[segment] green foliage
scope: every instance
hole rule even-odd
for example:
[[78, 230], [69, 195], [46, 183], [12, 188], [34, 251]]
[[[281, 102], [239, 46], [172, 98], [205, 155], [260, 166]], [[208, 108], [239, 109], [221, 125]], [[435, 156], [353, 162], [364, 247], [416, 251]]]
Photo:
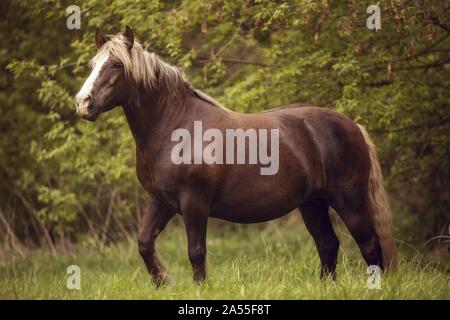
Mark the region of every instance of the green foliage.
[[[143, 44], [169, 62], [183, 67], [193, 85], [210, 93], [232, 109], [244, 112], [254, 112], [293, 102], [308, 102], [347, 114], [367, 127], [376, 140], [390, 188], [391, 197], [402, 215], [415, 217], [396, 221], [414, 221], [416, 242], [443, 232], [449, 221], [450, 142], [449, 37], [448, 4], [444, 1], [411, 2], [407, 1], [379, 1], [383, 28], [377, 32], [366, 28], [366, 9], [371, 1], [250, 1], [246, 0], [174, 1], [106, 1], [86, 0], [81, 3], [82, 29], [72, 31], [65, 28], [67, 1], [3, 1], [0, 5], [0, 31], [2, 35], [0, 88], [0, 122], [2, 130], [0, 137], [1, 208], [18, 234], [29, 219], [38, 221], [31, 233], [42, 234], [41, 224], [55, 237], [75, 237], [93, 226], [102, 225], [111, 207], [122, 222], [128, 221], [146, 197], [141, 189], [138, 193], [134, 169], [134, 143], [120, 109], [104, 115], [94, 125], [81, 121], [74, 115], [73, 98], [89, 71], [88, 64], [95, 51], [93, 38], [95, 27], [100, 26], [107, 33], [117, 33], [129, 24]], [[129, 221], [125, 228], [135, 226]]]

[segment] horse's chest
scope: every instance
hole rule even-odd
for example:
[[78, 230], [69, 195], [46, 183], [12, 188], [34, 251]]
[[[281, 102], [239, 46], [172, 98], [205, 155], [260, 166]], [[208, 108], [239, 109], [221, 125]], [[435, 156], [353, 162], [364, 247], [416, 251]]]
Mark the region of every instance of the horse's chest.
[[151, 156], [144, 152], [138, 150], [136, 154], [136, 171], [138, 179], [143, 188], [149, 193], [161, 192], [167, 192], [174, 193], [176, 184], [174, 176], [179, 172], [172, 166], [168, 165], [168, 161], [164, 159], [159, 159], [156, 157], [151, 158]]
[[137, 177], [140, 183], [145, 190], [150, 193], [152, 190], [153, 183], [152, 182], [152, 177], [150, 169], [145, 161], [145, 159], [142, 154], [138, 151], [136, 157], [136, 171]]

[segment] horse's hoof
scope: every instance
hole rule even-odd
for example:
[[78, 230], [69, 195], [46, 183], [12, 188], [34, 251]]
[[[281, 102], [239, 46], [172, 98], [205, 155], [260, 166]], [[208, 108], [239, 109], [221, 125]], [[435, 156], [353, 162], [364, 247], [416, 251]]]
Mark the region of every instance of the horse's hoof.
[[164, 273], [164, 274], [153, 275], [151, 279], [153, 284], [154, 285], [158, 288], [171, 283], [174, 280], [169, 275]]
[[205, 275], [194, 275], [193, 277], [193, 281], [195, 285], [199, 286], [203, 284], [205, 280]]

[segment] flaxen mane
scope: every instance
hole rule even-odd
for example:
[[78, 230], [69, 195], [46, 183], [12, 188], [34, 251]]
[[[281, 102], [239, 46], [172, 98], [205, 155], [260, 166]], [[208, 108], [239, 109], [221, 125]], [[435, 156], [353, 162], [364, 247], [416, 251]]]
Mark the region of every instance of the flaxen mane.
[[110, 40], [105, 43], [96, 55], [91, 61], [92, 66], [106, 55], [112, 54], [123, 62], [126, 77], [133, 80], [136, 84], [141, 83], [147, 89], [156, 89], [165, 90], [169, 93], [182, 98], [189, 89], [199, 98], [213, 105], [229, 111], [227, 108], [205, 93], [192, 87], [185, 77], [182, 69], [164, 62], [160, 57], [143, 49], [142, 45], [135, 39], [131, 51], [127, 47], [126, 41], [123, 35], [110, 36]]

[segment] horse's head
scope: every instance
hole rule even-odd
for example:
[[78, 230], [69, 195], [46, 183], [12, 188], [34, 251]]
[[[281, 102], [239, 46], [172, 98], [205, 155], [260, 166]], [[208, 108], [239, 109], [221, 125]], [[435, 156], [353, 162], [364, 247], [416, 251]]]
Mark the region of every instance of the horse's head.
[[93, 68], [89, 76], [76, 96], [76, 110], [83, 118], [91, 121], [95, 121], [99, 114], [107, 111], [117, 106], [125, 104], [129, 100], [131, 89], [131, 84], [126, 74], [124, 64], [129, 63], [134, 41], [133, 31], [127, 26], [123, 35], [114, 36], [111, 40], [106, 41], [99, 29], [97, 28], [95, 40], [98, 51], [97, 55], [92, 60], [92, 64]]

